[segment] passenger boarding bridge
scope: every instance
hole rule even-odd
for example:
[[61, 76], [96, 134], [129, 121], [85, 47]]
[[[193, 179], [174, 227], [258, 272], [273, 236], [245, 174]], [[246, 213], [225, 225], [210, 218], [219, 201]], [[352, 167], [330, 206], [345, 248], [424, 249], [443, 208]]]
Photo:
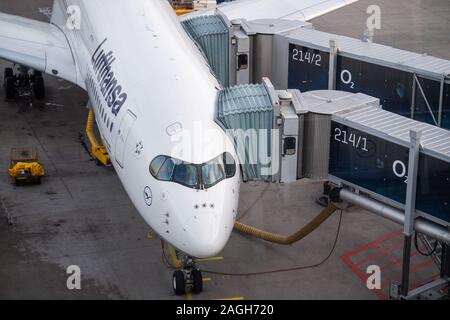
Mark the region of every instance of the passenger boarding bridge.
[[[217, 121], [225, 130], [247, 132], [252, 129], [264, 135], [234, 136], [240, 158], [244, 181], [261, 180], [277, 182], [289, 182], [304, 178], [328, 181], [326, 192], [333, 203], [352, 203], [393, 221], [403, 225], [405, 240], [402, 283], [391, 283], [391, 297], [405, 299], [424, 298], [429, 292], [448, 284], [450, 271], [450, 130], [450, 85], [450, 61], [314, 30], [310, 23], [280, 20], [228, 21], [218, 8], [215, 14], [185, 19], [183, 25], [207, 58], [213, 70], [225, 88], [219, 95]], [[441, 243], [439, 254], [440, 279], [416, 290], [409, 291], [409, 264], [413, 231]], [[267, 145], [269, 161], [249, 162], [255, 146]]]

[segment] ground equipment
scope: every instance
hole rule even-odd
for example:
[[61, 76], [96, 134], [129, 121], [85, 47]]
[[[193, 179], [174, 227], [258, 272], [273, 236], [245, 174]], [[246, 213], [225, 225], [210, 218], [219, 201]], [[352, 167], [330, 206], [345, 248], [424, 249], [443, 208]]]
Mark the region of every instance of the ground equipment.
[[13, 179], [15, 184], [18, 185], [29, 183], [41, 184], [41, 178], [45, 176], [45, 171], [43, 166], [40, 162], [39, 154], [37, 148], [33, 147], [26, 147], [24, 148], [13, 148], [11, 151], [11, 158], [9, 172], [10, 175]]

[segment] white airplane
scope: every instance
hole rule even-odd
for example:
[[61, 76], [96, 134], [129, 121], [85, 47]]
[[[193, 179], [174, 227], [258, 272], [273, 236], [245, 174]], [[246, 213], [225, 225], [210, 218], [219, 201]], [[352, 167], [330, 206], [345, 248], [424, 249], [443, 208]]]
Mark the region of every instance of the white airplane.
[[[221, 86], [209, 69], [208, 63], [182, 27], [167, 0], [55, 0], [50, 24], [21, 17], [0, 13], [0, 58], [36, 71], [36, 78], [42, 72], [67, 80], [86, 90], [89, 96], [89, 106], [95, 114], [98, 127], [115, 169], [127, 193], [138, 211], [149, 225], [160, 237], [178, 250], [183, 268], [174, 272], [173, 287], [176, 294], [184, 294], [187, 287], [195, 293], [202, 291], [202, 275], [195, 265], [195, 259], [215, 256], [224, 248], [231, 234], [237, 213], [240, 185], [240, 171], [234, 146], [225, 133], [215, 122], [216, 99]], [[223, 11], [230, 19], [282, 18], [308, 20], [349, 4], [358, 0], [245, 0], [223, 5]], [[12, 75], [10, 68], [5, 75], [5, 80]]]

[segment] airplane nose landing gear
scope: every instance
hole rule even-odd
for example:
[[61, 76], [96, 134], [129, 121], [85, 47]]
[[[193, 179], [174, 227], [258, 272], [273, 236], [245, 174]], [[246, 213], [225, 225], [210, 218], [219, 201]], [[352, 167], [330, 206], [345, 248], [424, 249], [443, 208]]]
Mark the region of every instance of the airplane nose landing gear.
[[43, 77], [41, 72], [34, 70], [24, 66], [15, 65], [15, 68], [5, 68], [4, 75], [4, 79], [5, 97], [6, 101], [13, 101], [19, 97], [29, 97], [33, 95], [37, 100], [41, 100], [45, 98], [45, 86]]
[[201, 271], [196, 267], [194, 259], [188, 256], [183, 255], [180, 262], [182, 266], [180, 270], [176, 270], [173, 274], [173, 289], [176, 295], [182, 295], [190, 291], [196, 294], [202, 293], [203, 287], [203, 279]]

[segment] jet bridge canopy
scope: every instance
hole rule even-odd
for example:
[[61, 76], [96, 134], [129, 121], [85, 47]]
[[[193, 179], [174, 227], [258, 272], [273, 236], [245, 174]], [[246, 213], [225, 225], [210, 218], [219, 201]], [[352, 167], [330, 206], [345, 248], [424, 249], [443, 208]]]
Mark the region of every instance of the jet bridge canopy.
[[[301, 28], [287, 34], [275, 35], [274, 42], [274, 56], [271, 77], [276, 88], [285, 88], [298, 89], [304, 92], [316, 90], [333, 89], [356, 93], [360, 92], [379, 98], [384, 109], [423, 122], [450, 129], [450, 61], [426, 55], [398, 49], [383, 45], [319, 31], [306, 28]], [[275, 61], [283, 61], [277, 65]]]
[[274, 104], [264, 84], [258, 85], [242, 85], [222, 90], [219, 94], [218, 109], [216, 122], [227, 131], [234, 141], [245, 180], [266, 180], [270, 179], [272, 174], [270, 173], [272, 149], [272, 133], [274, 114]]
[[183, 27], [201, 49], [220, 82], [225, 86], [228, 86], [229, 82], [229, 60], [228, 55], [229, 49], [228, 45], [229, 39], [229, 30], [220, 16], [210, 15], [191, 18], [182, 22]]
[[416, 209], [424, 217], [446, 226], [450, 225], [450, 132], [446, 130], [410, 119], [375, 107], [368, 107], [337, 113], [331, 116], [330, 159], [329, 176], [332, 181], [354, 186], [394, 206], [403, 208], [406, 203], [407, 191], [410, 135], [410, 130], [417, 129], [422, 132], [417, 180]]

